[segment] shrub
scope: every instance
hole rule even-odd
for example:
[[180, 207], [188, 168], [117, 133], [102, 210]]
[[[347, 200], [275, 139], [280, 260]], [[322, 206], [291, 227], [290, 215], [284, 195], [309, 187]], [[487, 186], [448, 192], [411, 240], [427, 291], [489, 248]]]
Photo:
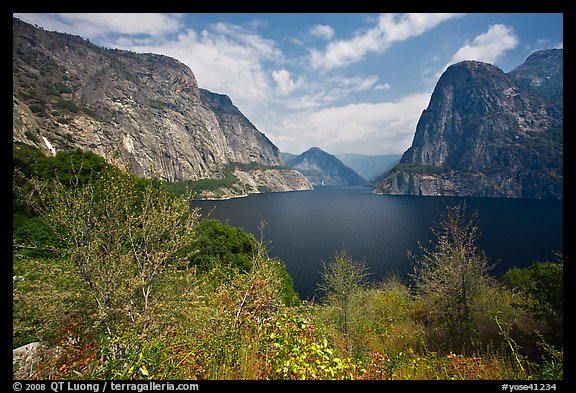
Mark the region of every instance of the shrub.
[[79, 107], [72, 101], [60, 98], [54, 103], [54, 108], [65, 111], [73, 113], [75, 113], [79, 112], [81, 108]]
[[267, 361], [270, 365], [276, 378], [281, 379], [353, 379], [359, 368], [350, 358], [338, 357], [334, 349], [330, 347], [326, 339], [317, 339], [314, 335], [314, 327], [301, 318], [291, 314], [281, 314], [274, 321], [272, 331], [269, 336], [272, 341], [272, 350]]
[[439, 228], [433, 228], [433, 232], [437, 239], [437, 244], [433, 250], [423, 249], [423, 255], [417, 262], [413, 276], [418, 296], [426, 304], [429, 311], [428, 322], [432, 325], [431, 333], [447, 345], [447, 349], [462, 353], [469, 349], [478, 337], [479, 322], [477, 317], [494, 312], [489, 303], [483, 301], [485, 294], [493, 292], [496, 282], [488, 273], [489, 267], [487, 259], [476, 243], [478, 238], [477, 213], [473, 212], [471, 217], [466, 217], [465, 205], [459, 205], [447, 209], [444, 219]]
[[323, 271], [322, 275], [323, 281], [319, 288], [325, 293], [325, 301], [337, 311], [337, 318], [342, 332], [347, 336], [350, 334], [350, 315], [353, 311], [351, 307], [353, 298], [356, 293], [363, 288], [365, 280], [367, 276], [367, 269], [364, 263], [352, 260], [346, 251], [340, 251], [336, 253], [334, 260], [329, 263], [323, 265]]
[[553, 345], [558, 346], [562, 345], [563, 339], [563, 263], [545, 262], [535, 262], [528, 268], [523, 269], [517, 268], [513, 268], [509, 270], [504, 274], [503, 279], [504, 284], [510, 288], [515, 290], [519, 290], [525, 297], [525, 301], [521, 306], [543, 324], [543, 333], [547, 341]]
[[198, 216], [196, 212], [191, 212], [186, 201], [165, 192], [158, 182], [148, 182], [139, 195], [133, 176], [115, 169], [108, 169], [100, 174], [98, 179], [85, 185], [68, 188], [58, 181], [45, 182], [33, 180], [30, 201], [58, 237], [77, 274], [84, 280], [99, 312], [99, 322], [103, 323], [109, 337], [113, 337], [124, 324], [133, 325], [149, 308], [157, 278], [168, 264], [178, 264], [181, 259], [178, 254], [179, 250], [190, 244]]
[[191, 265], [195, 265], [204, 270], [208, 270], [217, 266], [236, 268], [245, 272], [250, 270], [252, 266], [252, 258], [256, 255], [257, 247], [257, 243], [253, 236], [238, 228], [231, 227], [223, 224], [219, 221], [214, 219], [205, 219], [199, 223], [197, 230], [197, 238], [193, 247], [195, 252], [189, 256], [189, 261]]

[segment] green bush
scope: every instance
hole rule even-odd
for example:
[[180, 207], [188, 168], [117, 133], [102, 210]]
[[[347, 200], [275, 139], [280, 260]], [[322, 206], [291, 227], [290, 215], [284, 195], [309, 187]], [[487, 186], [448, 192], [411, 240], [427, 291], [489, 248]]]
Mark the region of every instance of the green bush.
[[59, 237], [66, 255], [72, 262], [76, 274], [83, 279], [99, 313], [95, 322], [102, 323], [108, 336], [113, 338], [125, 324], [129, 326], [139, 322], [154, 300], [154, 291], [158, 277], [168, 265], [178, 266], [183, 257], [178, 253], [193, 241], [193, 233], [197, 218], [197, 211], [190, 211], [187, 201], [166, 192], [160, 182], [146, 181], [143, 189], [139, 189], [133, 175], [124, 173], [114, 167], [100, 172], [97, 178], [84, 185], [66, 185], [56, 180], [46, 181], [32, 180], [32, 195], [30, 199], [35, 209]]
[[[190, 266], [195, 266], [204, 272], [217, 270], [220, 275], [226, 276], [228, 272], [237, 272], [245, 273], [251, 270], [253, 266], [253, 260], [258, 257], [258, 253], [262, 247], [252, 235], [239, 228], [228, 226], [215, 219], [203, 219], [197, 227], [195, 244], [181, 251], [187, 255]], [[294, 291], [292, 278], [286, 270], [285, 264], [278, 260], [269, 260], [270, 265], [280, 279], [281, 283], [279, 290], [285, 303], [289, 305], [295, 305], [299, 303], [299, 295]]]
[[[327, 264], [323, 265], [322, 277], [323, 281], [319, 288], [324, 292], [324, 299], [327, 305], [335, 311], [335, 316], [336, 322], [340, 329], [348, 340], [352, 332], [352, 327], [354, 318], [352, 316], [358, 305], [353, 300], [357, 298], [357, 294], [364, 289], [366, 277], [368, 275], [365, 263], [353, 260], [344, 249], [336, 253], [334, 259]], [[351, 351], [351, 343], [346, 343], [346, 350]]]
[[503, 277], [503, 281], [506, 286], [512, 289], [518, 290], [526, 297], [522, 307], [538, 320], [544, 324], [544, 332], [546, 341], [556, 346], [561, 346], [563, 341], [563, 263], [545, 262], [535, 262], [528, 268], [513, 268], [507, 271]]
[[46, 258], [53, 258], [61, 247], [60, 239], [42, 217], [32, 217], [23, 220], [23, 223], [13, 230], [13, 241], [15, 246], [19, 247], [19, 251], [31, 257]]
[[189, 258], [190, 265], [195, 265], [204, 270], [208, 270], [215, 267], [224, 266], [235, 268], [245, 272], [252, 268], [252, 259], [255, 255], [257, 250], [257, 243], [254, 237], [241, 229], [222, 224], [220, 221], [213, 219], [204, 219], [198, 226], [197, 230], [196, 241], [194, 245], [195, 251]]
[[[342, 250], [324, 270], [323, 303], [300, 302], [283, 262], [269, 258], [263, 245], [247, 232], [211, 219], [201, 221], [185, 200], [168, 192], [166, 184], [158, 180], [137, 178], [106, 163], [103, 158], [77, 150], [48, 158], [29, 146], [14, 144], [14, 214], [13, 298], [13, 347], [39, 340], [49, 347], [33, 379], [496, 379], [561, 379], [563, 374], [562, 337], [553, 334], [562, 331], [562, 264], [539, 263], [527, 269], [512, 269], [502, 278], [507, 288], [497, 285], [487, 274], [487, 261], [475, 243], [479, 235], [474, 214], [469, 221], [460, 206], [449, 210], [445, 220], [436, 231], [438, 246], [423, 253], [412, 288], [394, 278], [375, 286], [366, 284], [367, 269]], [[524, 354], [531, 345], [543, 348], [536, 363], [528, 363]], [[36, 216], [25, 210], [35, 208]]]
[[96, 154], [78, 149], [66, 152], [64, 151], [59, 152], [54, 156], [47, 157], [37, 148], [18, 142], [13, 142], [13, 167], [19, 170], [21, 176], [19, 185], [23, 185], [24, 182], [35, 176], [41, 179], [52, 179], [56, 178], [65, 183], [70, 184], [70, 182], [84, 184], [94, 177], [102, 171], [111, 167], [104, 158]]
[[77, 113], [82, 109], [72, 101], [60, 98], [54, 103], [54, 108], [61, 110], [66, 111], [73, 113]]

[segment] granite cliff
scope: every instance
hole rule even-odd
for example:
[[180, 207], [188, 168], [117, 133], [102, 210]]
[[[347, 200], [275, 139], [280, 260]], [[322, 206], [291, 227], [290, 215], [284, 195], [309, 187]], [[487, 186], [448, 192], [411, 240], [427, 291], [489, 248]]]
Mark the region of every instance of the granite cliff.
[[78, 148], [91, 151], [130, 168], [135, 175], [147, 177], [154, 176], [170, 182], [181, 180], [217, 179], [223, 177], [226, 166], [232, 163], [257, 163], [256, 169], [241, 173], [241, 177], [250, 184], [257, 183], [259, 188], [246, 187], [247, 192], [300, 190], [313, 189], [308, 180], [298, 172], [285, 167], [278, 148], [246, 118], [228, 97], [199, 88], [192, 70], [181, 62], [166, 56], [148, 53], [143, 54], [99, 47], [77, 36], [46, 31], [13, 18], [13, 140], [36, 146], [48, 154]]
[[522, 64], [511, 71], [508, 74], [518, 81], [521, 85], [550, 100], [562, 104], [563, 102], [563, 49], [548, 49], [533, 52]]
[[563, 199], [563, 110], [561, 105], [543, 96], [492, 64], [475, 61], [464, 61], [448, 67], [439, 80], [432, 94], [428, 107], [423, 112], [417, 125], [412, 145], [403, 155], [399, 164], [383, 175], [374, 189], [374, 193], [416, 195], [443, 195]]

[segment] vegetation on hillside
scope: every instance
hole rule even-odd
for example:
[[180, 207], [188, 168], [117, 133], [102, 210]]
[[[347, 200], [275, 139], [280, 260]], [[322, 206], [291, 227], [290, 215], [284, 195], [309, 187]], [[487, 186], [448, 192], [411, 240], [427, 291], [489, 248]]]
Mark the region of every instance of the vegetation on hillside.
[[242, 186], [234, 173], [237, 170], [248, 172], [255, 170], [284, 169], [288, 167], [280, 166], [268, 166], [254, 162], [248, 163], [231, 162], [223, 168], [221, 178], [210, 178], [195, 180], [187, 180], [171, 182], [167, 184], [168, 191], [177, 195], [190, 195], [191, 198], [201, 198], [203, 193], [208, 192], [218, 192], [224, 189], [239, 189], [242, 194]]
[[262, 242], [241, 230], [202, 217], [189, 207], [187, 199], [169, 192], [166, 183], [134, 177], [91, 153], [77, 151], [46, 157], [26, 145], [14, 144], [13, 218], [13, 348], [39, 340], [45, 347], [34, 369], [13, 369], [20, 377], [35, 379], [407, 379], [563, 379], [562, 296], [563, 265], [561, 261], [536, 263], [528, 269], [511, 269], [500, 281], [490, 274], [488, 260], [477, 246], [478, 228], [475, 215], [462, 206], [448, 208], [442, 222], [433, 230], [437, 241], [415, 256], [416, 268], [409, 283], [396, 278], [369, 285], [367, 267], [341, 250], [324, 266], [321, 301], [300, 303], [283, 262], [269, 258]]
[[437, 175], [445, 173], [450, 171], [450, 168], [435, 166], [435, 165], [408, 163], [398, 163], [387, 172], [389, 173], [406, 172], [415, 174], [430, 175]]

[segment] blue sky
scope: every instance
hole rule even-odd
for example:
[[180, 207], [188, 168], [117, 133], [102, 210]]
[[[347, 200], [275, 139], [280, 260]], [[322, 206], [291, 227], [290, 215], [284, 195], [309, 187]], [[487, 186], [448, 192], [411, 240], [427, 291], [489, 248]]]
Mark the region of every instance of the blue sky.
[[464, 60], [477, 60], [492, 63], [507, 72], [519, 65], [535, 50], [563, 47], [563, 14], [545, 13], [399, 14], [331, 13], [290, 13], [110, 14], [13, 14], [17, 17], [44, 28], [78, 35], [104, 47], [165, 54], [181, 61], [192, 69], [200, 87], [230, 96], [236, 106], [282, 151], [298, 154], [315, 145], [331, 153], [384, 154], [403, 153], [411, 144], [419, 116], [427, 106], [437, 80], [448, 65]]

